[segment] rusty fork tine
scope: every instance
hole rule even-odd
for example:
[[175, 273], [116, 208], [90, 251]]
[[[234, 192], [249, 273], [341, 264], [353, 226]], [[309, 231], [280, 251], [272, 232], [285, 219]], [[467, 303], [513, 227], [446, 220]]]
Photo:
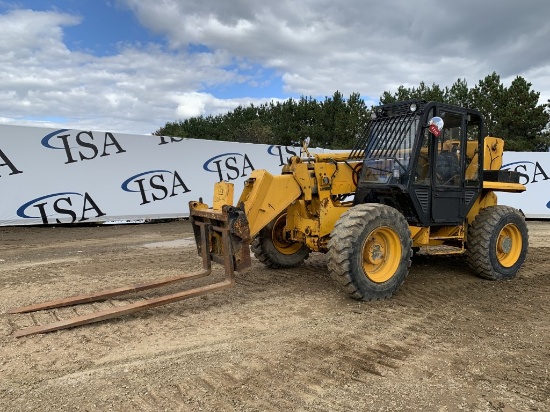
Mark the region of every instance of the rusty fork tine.
[[200, 271], [166, 278], [138, 284], [100, 291], [88, 294], [83, 294], [57, 300], [54, 300], [38, 304], [15, 308], [8, 311], [10, 314], [31, 312], [48, 309], [64, 307], [78, 304], [89, 303], [104, 300], [113, 297], [140, 291], [156, 288], [180, 281], [185, 280], [190, 280], [206, 276], [210, 274], [211, 270]]
[[203, 261], [203, 271], [198, 271], [146, 282], [133, 285], [120, 287], [87, 294], [78, 295], [70, 297], [12, 309], [7, 312], [11, 314], [32, 312], [41, 310], [57, 308], [86, 303], [89, 303], [104, 300], [113, 297], [155, 288], [167, 285], [184, 280], [190, 280], [208, 276], [211, 272], [211, 262], [209, 257], [205, 250], [208, 248], [208, 240], [206, 234], [206, 228], [201, 227], [201, 241], [203, 244], [203, 251], [201, 254]]
[[18, 330], [12, 335], [16, 338], [33, 334], [44, 333], [58, 330], [97, 322], [156, 307], [182, 300], [229, 288], [233, 286], [233, 281], [227, 279], [222, 282], [217, 283], [198, 288], [193, 289], [155, 298], [118, 307], [108, 309], [98, 312], [79, 316], [69, 319], [51, 323], [46, 325], [30, 327]]
[[[88, 314], [77, 316], [70, 319], [61, 320], [48, 324], [29, 327], [15, 331], [13, 336], [18, 337], [47, 332], [93, 323], [144, 310], [186, 299], [229, 288], [235, 284], [233, 259], [229, 237], [229, 229], [225, 227], [212, 229], [221, 233], [222, 237], [223, 247], [226, 253], [224, 257], [225, 279], [219, 282], [167, 295], [149, 299]], [[211, 268], [212, 256], [208, 234], [209, 225], [199, 222], [200, 232], [200, 249], [203, 262], [203, 271], [199, 271], [123, 287], [51, 301], [10, 310], [9, 313], [23, 313], [62, 307], [84, 303], [89, 303], [121, 295], [159, 287], [180, 281], [185, 281], [208, 276], [212, 272]]]

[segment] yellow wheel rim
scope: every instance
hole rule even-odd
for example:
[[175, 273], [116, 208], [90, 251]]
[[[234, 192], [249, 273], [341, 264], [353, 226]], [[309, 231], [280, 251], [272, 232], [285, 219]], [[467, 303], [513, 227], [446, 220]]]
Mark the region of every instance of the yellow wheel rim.
[[290, 242], [286, 240], [285, 235], [286, 218], [286, 214], [282, 214], [276, 221], [273, 227], [272, 232], [272, 238], [273, 244], [278, 252], [287, 255], [292, 255], [298, 252], [302, 247], [302, 243]]
[[496, 247], [496, 255], [499, 263], [505, 267], [511, 267], [517, 262], [521, 254], [522, 246], [522, 237], [519, 228], [514, 224], [508, 224], [502, 228], [498, 236]]
[[400, 239], [397, 233], [389, 227], [381, 227], [372, 231], [364, 240], [362, 250], [362, 266], [365, 276], [375, 283], [382, 283], [387, 281], [395, 275], [401, 259], [402, 253], [402, 248]]

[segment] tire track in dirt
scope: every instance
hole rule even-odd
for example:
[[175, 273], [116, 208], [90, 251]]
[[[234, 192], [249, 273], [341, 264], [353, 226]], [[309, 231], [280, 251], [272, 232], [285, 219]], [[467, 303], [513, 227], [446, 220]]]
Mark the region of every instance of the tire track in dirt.
[[[257, 400], [252, 403], [253, 394], [241, 388], [242, 396], [234, 395], [223, 402], [237, 402], [245, 409], [254, 410], [271, 409], [276, 401], [276, 407], [290, 410], [297, 405], [307, 405], [310, 410], [342, 410], [338, 404], [323, 398], [319, 395], [328, 391], [324, 388], [337, 387], [342, 379], [349, 379], [367, 385], [372, 378], [380, 378], [394, 372], [423, 340], [427, 340], [428, 333], [422, 325], [427, 324], [428, 312], [438, 307], [437, 296], [427, 304], [421, 305], [421, 310], [408, 314], [406, 305], [393, 306], [384, 301], [372, 310], [347, 313], [354, 316], [366, 314], [382, 323], [388, 333], [387, 326], [392, 324], [394, 340], [405, 338], [403, 345], [375, 344], [366, 347], [364, 338], [350, 333], [336, 334], [331, 344], [315, 345], [308, 340], [284, 341], [279, 343], [290, 355], [270, 353], [268, 358], [257, 355], [239, 363], [217, 363], [217, 369], [208, 369], [201, 374], [177, 383], [177, 388], [185, 388], [186, 397], [174, 400], [174, 404], [167, 407], [174, 407], [191, 402], [198, 407], [205, 393], [215, 393], [217, 398], [223, 395], [215, 392], [215, 385], [226, 388], [266, 387], [273, 381], [294, 383], [281, 386], [271, 401]], [[237, 305], [246, 304], [258, 291], [264, 301], [276, 297], [279, 293], [298, 288], [312, 280], [332, 286], [332, 281], [320, 277], [317, 269], [305, 266], [295, 271], [276, 271], [258, 270], [255, 277], [239, 283], [243, 293], [237, 297]], [[147, 411], [162, 406], [166, 407], [166, 399], [174, 399], [175, 394], [159, 388], [152, 398], [163, 399], [163, 404], [151, 404], [151, 398], [135, 402]], [[303, 324], [295, 325], [291, 323], [283, 328], [289, 331], [302, 328]], [[229, 371], [239, 370], [246, 379], [234, 377]], [[338, 371], [328, 367], [316, 366], [338, 364]], [[291, 285], [280, 286], [281, 280]], [[406, 341], [409, 336], [414, 336], [414, 341]], [[229, 380], [222, 376], [232, 376]], [[347, 306], [338, 308], [348, 310]]]
[[[348, 344], [339, 343], [333, 347], [309, 345], [307, 340], [297, 346], [288, 342], [280, 342], [283, 350], [279, 353], [257, 354], [240, 359], [236, 362], [217, 362], [198, 373], [194, 373], [168, 385], [144, 388], [146, 395], [138, 395], [131, 403], [141, 410], [177, 409], [183, 405], [190, 405], [192, 410], [208, 405], [207, 410], [295, 410], [301, 406], [306, 406], [308, 410], [349, 410], [330, 394], [341, 385], [342, 379], [369, 385], [381, 377], [389, 374], [386, 370], [396, 371], [408, 355], [408, 350], [385, 345], [366, 352], [351, 347], [355, 342]], [[262, 398], [257, 395], [256, 388], [271, 388]], [[276, 387], [272, 387], [272, 382], [280, 382]], [[191, 363], [190, 370], [196, 370]], [[199, 358], [201, 365], [205, 360]]]
[[[146, 395], [138, 395], [132, 402], [132, 406], [141, 410], [157, 410], [161, 407], [176, 408], [191, 404], [195, 407], [207, 402], [212, 411], [218, 402], [221, 406], [233, 403], [248, 410], [270, 409], [275, 405], [279, 408], [291, 410], [297, 405], [307, 405], [310, 410], [342, 410], [338, 403], [319, 396], [327, 392], [326, 387], [339, 386], [339, 381], [348, 375], [356, 382], [367, 382], [370, 376], [377, 378], [398, 367], [408, 353], [408, 348], [386, 346], [382, 347], [365, 348], [363, 340], [352, 335], [336, 335], [330, 346], [310, 344], [310, 340], [315, 341], [319, 338], [314, 329], [312, 339], [284, 340], [277, 343], [283, 350], [279, 353], [271, 353], [266, 357], [256, 354], [238, 362], [216, 363], [216, 368], [209, 368], [199, 374], [183, 380], [168, 389], [150, 387], [145, 389]], [[242, 292], [231, 307], [237, 309], [250, 300], [277, 300], [282, 288], [285, 293], [309, 284], [311, 278], [321, 284], [324, 278], [319, 276], [317, 269], [304, 267], [297, 274], [289, 271], [273, 273], [262, 269], [261, 274], [247, 285], [241, 285]], [[126, 324], [116, 323], [109, 328], [112, 335], [118, 336], [117, 344], [125, 344], [135, 338], [134, 330]], [[283, 385], [272, 394], [272, 399], [255, 399], [252, 388], [268, 386], [274, 381], [294, 383]], [[298, 337], [307, 320], [293, 318], [287, 325], [277, 327]], [[236, 340], [237, 345], [243, 344], [245, 351], [261, 343], [265, 337], [252, 336], [243, 341]], [[171, 319], [164, 319], [163, 323], [176, 324], [188, 321], [191, 316], [185, 314], [184, 319], [163, 307]], [[216, 387], [226, 389], [235, 387], [236, 392], [227, 398], [215, 391]], [[294, 291], [293, 299], [290, 304], [296, 303], [308, 307], [308, 302], [300, 303], [302, 296]], [[216, 311], [215, 302], [201, 302], [199, 306], [209, 306], [210, 316]], [[177, 388], [185, 388], [185, 397], [178, 398], [173, 390]], [[339, 370], [316, 366], [318, 362], [328, 365], [339, 364]], [[156, 352], [153, 363], [165, 363], [162, 354]], [[117, 365], [122, 365], [127, 361], [119, 360], [123, 363], [108, 363], [104, 368], [111, 369]], [[97, 332], [90, 328], [85, 333], [92, 340]], [[160, 332], [161, 324], [150, 331], [154, 334]], [[205, 398], [205, 393], [215, 394], [215, 399]], [[264, 313], [259, 314], [267, 316], [269, 308], [263, 308]], [[280, 331], [274, 330], [270, 336], [277, 336]], [[233, 375], [235, 370], [241, 371], [240, 376]], [[150, 320], [160, 314], [146, 316]], [[325, 279], [329, 287], [333, 283]], [[235, 336], [227, 337], [235, 342]], [[219, 309], [220, 314], [228, 308]]]
[[[419, 389], [425, 389], [440, 401], [446, 395], [456, 407], [465, 390], [475, 397], [468, 404], [470, 410], [483, 410], [513, 396], [516, 409], [548, 410], [548, 380], [544, 380], [542, 367], [550, 356], [548, 336], [549, 296], [547, 250], [532, 249], [518, 278], [509, 282], [488, 282], [473, 276], [461, 258], [431, 257], [413, 261], [409, 278], [391, 300], [379, 302], [354, 302], [328, 277], [324, 256], [313, 255], [303, 266], [292, 270], [272, 271], [255, 262], [249, 272], [237, 274], [235, 289], [72, 330], [17, 341], [4, 337], [3, 344], [15, 347], [1, 358], [14, 392], [1, 392], [9, 406], [26, 399], [29, 410], [40, 410], [40, 403], [33, 409], [33, 401], [56, 393], [56, 399], [78, 399], [81, 409], [155, 410], [301, 410], [322, 411], [367, 410], [371, 401], [388, 410], [429, 405], [430, 399], [423, 398]], [[176, 272], [197, 267], [196, 251], [146, 251], [129, 257], [122, 247], [120, 252], [99, 256], [99, 265], [78, 273], [66, 272], [61, 283], [73, 276], [69, 284], [51, 292], [59, 296], [69, 289], [76, 293], [102, 283], [116, 286], [144, 278], [159, 277], [158, 269]], [[174, 292], [180, 288], [176, 284], [160, 291], [78, 308], [79, 313], [127, 303], [151, 295]], [[41, 313], [36, 323], [74, 315], [72, 308]], [[2, 331], [7, 331], [6, 323], [33, 322], [27, 314], [17, 318], [1, 316]], [[29, 367], [32, 385], [15, 371]], [[407, 397], [418, 402], [411, 405], [390, 402], [407, 401]], [[487, 395], [484, 399], [459, 381]], [[113, 279], [123, 268], [125, 280]], [[31, 297], [40, 287], [24, 292]], [[220, 277], [222, 270], [217, 266], [215, 276]]]
[[[426, 322], [416, 320], [424, 318], [432, 312], [441, 308], [448, 300], [448, 295], [467, 296], [492, 288], [497, 285], [492, 282], [485, 282], [466, 273], [460, 276], [452, 275], [448, 277], [443, 274], [436, 277], [430, 274], [421, 278], [415, 277], [415, 268], [413, 264], [412, 274], [405, 284], [392, 300], [392, 304], [382, 305], [386, 316], [390, 316], [389, 320], [400, 320], [403, 330], [409, 322], [409, 330], [416, 333], [422, 333], [421, 329], [413, 325], [421, 325]], [[240, 292], [232, 297], [235, 304], [244, 304], [260, 294], [265, 298], [276, 298], [281, 293], [303, 294], [309, 284], [315, 282], [318, 294], [320, 284], [323, 288], [321, 292], [332, 289], [334, 293], [341, 293], [335, 283], [322, 273], [327, 269], [318, 261], [312, 266], [305, 265], [292, 271], [288, 270], [272, 271], [255, 264], [253, 276], [243, 276], [237, 275], [237, 288]], [[54, 321], [66, 317], [63, 309], [57, 309], [48, 316], [48, 311], [28, 316], [33, 317], [43, 318], [47, 321]], [[448, 270], [448, 261], [457, 259], [436, 258], [429, 266], [431, 271], [439, 272]], [[412, 310], [411, 315], [401, 310], [397, 311], [396, 318], [391, 318], [393, 306], [401, 306]], [[374, 303], [359, 303], [362, 309], [371, 312], [379, 306]], [[81, 305], [78, 309], [78, 314], [90, 313], [94, 311], [93, 307], [88, 305]], [[136, 301], [136, 299], [109, 301], [118, 306]], [[36, 323], [17, 320], [17, 325], [30, 326]], [[188, 303], [191, 308], [194, 303]], [[69, 313], [75, 309], [68, 309]], [[146, 296], [147, 292], [140, 295]]]

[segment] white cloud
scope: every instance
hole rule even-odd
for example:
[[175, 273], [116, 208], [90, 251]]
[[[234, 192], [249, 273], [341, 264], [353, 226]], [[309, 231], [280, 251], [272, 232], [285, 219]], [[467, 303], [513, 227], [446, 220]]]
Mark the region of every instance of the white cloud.
[[[126, 44], [115, 55], [103, 56], [69, 49], [64, 42], [65, 29], [79, 24], [87, 18], [56, 11], [10, 10], [0, 17], [0, 123], [35, 124], [149, 134], [168, 122], [192, 116], [224, 113], [239, 105], [260, 104], [289, 95], [331, 96], [337, 89], [345, 95], [356, 91], [374, 103], [384, 90], [396, 90], [399, 85], [416, 86], [422, 81], [448, 87], [459, 78], [466, 78], [470, 87], [495, 70], [507, 84], [517, 75], [524, 76], [541, 95], [542, 102], [550, 98], [550, 24], [546, 21], [550, 11], [550, 1], [541, 0], [519, 3], [493, 0], [450, 2], [396, 0], [391, 3], [366, 0], [308, 0], [298, 1], [238, 0], [227, 2], [216, 0], [117, 0], [117, 6], [129, 8], [144, 26], [166, 38], [168, 45]], [[282, 80], [282, 88], [262, 97], [221, 98], [215, 94], [216, 87], [238, 85], [265, 85], [265, 79], [258, 73], [263, 70], [275, 74]], [[189, 51], [189, 45], [199, 46], [200, 53]]]
[[[390, 3], [371, 0], [352, 0], [337, 2], [326, 0], [281, 1], [253, 0], [222, 2], [215, 0], [167, 0], [156, 2], [145, 0], [124, 0], [145, 26], [168, 37], [173, 47], [184, 47], [190, 43], [204, 44], [213, 49], [226, 50], [230, 55], [243, 57], [275, 69], [283, 76], [285, 91], [297, 94], [329, 95], [338, 89], [345, 94], [356, 91], [374, 98], [395, 85], [417, 85], [421, 81], [451, 86], [458, 78], [466, 78], [471, 86], [495, 70], [504, 79], [527, 74], [540, 69], [547, 73], [550, 62], [549, 22], [550, 4], [547, 0], [534, 0], [527, 2], [514, 2], [465, 0], [460, 2], [420, 1], [397, 0]], [[550, 85], [543, 76], [530, 81], [543, 84], [546, 91]], [[543, 90], [543, 96], [550, 96]]]
[[[174, 101], [178, 102], [177, 113], [177, 117], [184, 119], [199, 116], [207, 113], [211, 115], [217, 115], [224, 114], [234, 109], [239, 106], [248, 106], [251, 104], [258, 106], [263, 103], [267, 103], [266, 99], [261, 98], [225, 99], [221, 99], [217, 98], [211, 94], [207, 93], [190, 92], [181, 94], [173, 97]], [[285, 100], [283, 99], [269, 99], [275, 102]]]
[[0, 54], [4, 55], [4, 59], [14, 56], [30, 59], [41, 57], [42, 53], [46, 50], [50, 58], [54, 57], [61, 58], [69, 56], [69, 52], [62, 41], [62, 27], [79, 24], [81, 18], [62, 13], [40, 12], [28, 10], [14, 10], [9, 13], [0, 16]]
[[[100, 57], [81, 52], [70, 51], [63, 42], [63, 28], [80, 22], [79, 18], [56, 12], [38, 12], [27, 10], [15, 10], [0, 16], [0, 109], [3, 115], [2, 123], [34, 124], [80, 128], [105, 129], [122, 132], [150, 133], [169, 121], [202, 114], [225, 112], [237, 106], [240, 102], [211, 98], [204, 105], [200, 99], [193, 98], [204, 84], [221, 84], [242, 81], [244, 76], [224, 68], [232, 63], [231, 55], [224, 51], [218, 51], [189, 54], [184, 51], [167, 52], [157, 45], [135, 46], [125, 46], [117, 55]], [[56, 121], [42, 120], [49, 118], [60, 119]]]
[[201, 93], [193, 92], [191, 93], [186, 93], [175, 99], [180, 102], [177, 108], [177, 114], [179, 118], [187, 118], [200, 116], [202, 114], [206, 111], [205, 109], [208, 102], [214, 100], [212, 96], [207, 94]]

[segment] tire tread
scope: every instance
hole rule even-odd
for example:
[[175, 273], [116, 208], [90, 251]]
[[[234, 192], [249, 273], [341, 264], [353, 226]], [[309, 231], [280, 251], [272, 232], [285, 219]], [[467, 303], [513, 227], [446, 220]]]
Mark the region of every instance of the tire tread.
[[332, 278], [343, 287], [352, 298], [366, 301], [388, 299], [401, 285], [411, 264], [412, 246], [412, 240], [409, 233], [405, 248], [409, 249], [407, 253], [407, 272], [397, 287], [380, 292], [365, 290], [359, 286], [352, 271], [352, 261], [355, 257], [357, 252], [352, 249], [365, 224], [366, 216], [369, 220], [398, 221], [403, 225], [408, 226], [402, 214], [395, 209], [381, 204], [360, 204], [343, 213], [335, 225], [328, 244], [328, 268]]

